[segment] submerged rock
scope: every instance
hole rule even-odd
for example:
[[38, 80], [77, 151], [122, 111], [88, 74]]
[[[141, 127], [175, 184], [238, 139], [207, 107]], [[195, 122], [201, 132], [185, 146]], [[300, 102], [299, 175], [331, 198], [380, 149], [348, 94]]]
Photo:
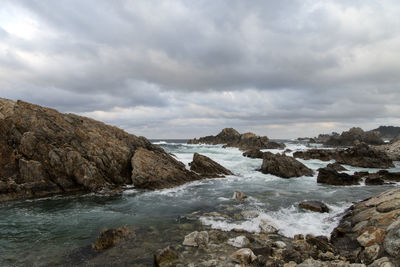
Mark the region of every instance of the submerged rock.
[[124, 240], [132, 235], [132, 233], [127, 226], [121, 226], [121, 227], [114, 229], [108, 229], [101, 232], [92, 246], [95, 250], [103, 250], [111, 247]]
[[278, 177], [287, 178], [305, 176], [313, 176], [313, 171], [307, 167], [302, 163], [291, 157], [284, 155], [279, 154], [275, 154], [268, 152], [264, 152], [263, 162], [261, 168], [261, 172], [278, 176]]
[[172, 263], [180, 258], [181, 256], [175, 249], [169, 246], [163, 249], [159, 250], [158, 250], [154, 256], [154, 264], [156, 267], [160, 267], [165, 266]]
[[199, 153], [194, 153], [193, 158], [193, 162], [189, 163], [190, 167], [190, 170], [195, 172], [199, 174], [203, 177], [212, 178], [217, 178], [224, 177], [224, 175], [232, 175], [233, 173], [229, 170], [224, 167], [211, 159], [210, 158], [203, 155], [197, 154]]
[[236, 190], [233, 195], [232, 199], [238, 200], [241, 201], [247, 198], [247, 196], [242, 192], [238, 190]]
[[242, 155], [246, 157], [253, 158], [258, 158], [262, 159], [263, 157], [264, 152], [263, 152], [258, 149], [253, 149], [245, 151]]
[[299, 204], [299, 206], [300, 208], [316, 212], [325, 213], [329, 212], [329, 209], [327, 205], [319, 201], [304, 201]]

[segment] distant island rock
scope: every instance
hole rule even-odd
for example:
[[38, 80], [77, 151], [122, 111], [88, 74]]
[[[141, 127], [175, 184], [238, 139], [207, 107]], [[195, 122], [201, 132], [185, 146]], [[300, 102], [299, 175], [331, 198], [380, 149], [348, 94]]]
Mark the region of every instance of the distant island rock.
[[397, 137], [400, 136], [400, 127], [394, 126], [379, 126], [379, 127], [371, 131], [379, 132], [381, 137], [385, 139], [389, 139], [389, 140]]
[[186, 169], [184, 164], [174, 159], [160, 147], [152, 144], [145, 137], [138, 137], [117, 128], [92, 119], [71, 114], [63, 114], [53, 109], [40, 106], [21, 101], [17, 102], [0, 97], [0, 201], [4, 201], [24, 198], [41, 197], [53, 194], [81, 191], [92, 192], [98, 192], [106, 189], [113, 190], [124, 185], [132, 184], [137, 188], [155, 189], [170, 187], [203, 178], [198, 175]]
[[361, 142], [372, 145], [380, 145], [384, 143], [383, 139], [380, 136], [379, 132], [373, 131], [365, 131], [362, 129], [358, 127], [353, 127], [347, 131], [343, 131], [341, 135], [332, 135], [325, 143], [325, 145], [330, 146], [352, 146], [356, 144]]
[[270, 142], [268, 136], [258, 136], [250, 132], [242, 134], [232, 128], [224, 128], [219, 134], [215, 136], [211, 136], [201, 137], [198, 139], [195, 138], [188, 141], [188, 144], [212, 144], [210, 145], [224, 144], [224, 147], [236, 147], [241, 150], [260, 149], [284, 149], [285, 145], [281, 143]]

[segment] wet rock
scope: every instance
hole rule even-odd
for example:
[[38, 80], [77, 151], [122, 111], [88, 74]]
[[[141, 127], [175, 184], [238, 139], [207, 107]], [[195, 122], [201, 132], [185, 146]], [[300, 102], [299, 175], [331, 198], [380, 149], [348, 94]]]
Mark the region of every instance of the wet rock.
[[238, 250], [231, 255], [232, 260], [235, 262], [245, 264], [249, 264], [256, 260], [257, 258], [254, 254], [252, 250], [248, 248], [243, 248], [239, 250]]
[[180, 185], [192, 181], [201, 179], [200, 176], [187, 170], [184, 164], [165, 153], [158, 153], [142, 148], [138, 148], [133, 156], [131, 161], [132, 167], [132, 181], [136, 188], [153, 189], [168, 188]]
[[253, 149], [245, 151], [242, 155], [246, 157], [253, 158], [257, 158], [262, 159], [263, 157], [264, 152], [263, 152], [258, 149]]
[[209, 240], [209, 236], [207, 231], [203, 231], [199, 232], [197, 231], [195, 231], [185, 236], [183, 243], [184, 246], [203, 247], [207, 247]]
[[282, 143], [272, 142], [268, 142], [265, 148], [268, 149], [284, 149], [285, 147], [286, 146]]
[[190, 170], [195, 172], [199, 174], [203, 177], [212, 178], [217, 178], [224, 177], [224, 175], [232, 175], [233, 173], [229, 170], [219, 164], [208, 157], [201, 155], [195, 152], [193, 156], [193, 160], [190, 164], [189, 162], [190, 168]]
[[329, 209], [326, 204], [323, 203], [319, 201], [304, 201], [299, 204], [299, 206], [300, 208], [316, 212], [325, 213], [325, 212], [329, 212]]
[[300, 263], [304, 261], [307, 257], [305, 254], [293, 249], [284, 249], [282, 253], [282, 259], [284, 262], [288, 262], [292, 261], [298, 263]]
[[378, 177], [367, 177], [365, 180], [365, 184], [368, 185], [382, 185], [384, 184], [384, 180]]
[[328, 168], [320, 168], [319, 171], [317, 179], [317, 183], [321, 183], [333, 185], [358, 185], [360, 180], [360, 178], [356, 176], [347, 174], [348, 173], [339, 173], [336, 171], [332, 169]]
[[108, 229], [101, 232], [92, 246], [95, 250], [103, 250], [111, 247], [124, 240], [132, 235], [132, 233], [127, 226], [121, 226], [121, 227], [114, 229]]
[[293, 158], [285, 155], [278, 154], [274, 154], [269, 152], [264, 152], [263, 162], [261, 168], [261, 172], [278, 176], [278, 177], [287, 178], [305, 176], [313, 176], [313, 171], [300, 162]]
[[267, 257], [272, 256], [273, 252], [273, 249], [269, 246], [263, 246], [265, 247], [257, 248], [253, 248], [252, 250], [254, 254], [258, 256], [261, 255]]
[[173, 248], [169, 246], [163, 249], [159, 250], [158, 250], [154, 256], [154, 264], [156, 267], [160, 267], [164, 266], [169, 265], [180, 258], [181, 257], [179, 253]]
[[249, 239], [245, 236], [237, 236], [237, 237], [229, 239], [228, 238], [227, 244], [228, 244], [237, 248], [240, 248], [247, 247], [250, 243]]
[[269, 221], [265, 219], [261, 219], [259, 226], [261, 231], [261, 233], [267, 233], [265, 234], [274, 233], [278, 232], [278, 231]]
[[336, 155], [337, 151], [328, 149], [308, 149], [310, 150], [302, 151], [297, 151], [293, 153], [293, 157], [298, 158], [305, 159], [303, 160], [317, 159], [323, 161], [329, 161], [335, 158], [335, 153]]
[[342, 171], [349, 171], [341, 165], [339, 163], [335, 162], [336, 163], [331, 163], [326, 166], [326, 167], [334, 170], [339, 172]]
[[242, 192], [238, 190], [234, 192], [232, 199], [234, 199], [240, 201], [241, 201], [247, 198], [247, 196]]

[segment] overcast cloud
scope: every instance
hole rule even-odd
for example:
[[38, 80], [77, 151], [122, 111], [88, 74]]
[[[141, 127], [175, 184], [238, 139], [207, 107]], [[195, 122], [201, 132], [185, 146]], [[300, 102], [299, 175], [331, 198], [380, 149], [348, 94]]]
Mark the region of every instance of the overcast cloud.
[[312, 136], [322, 132], [341, 131], [353, 126], [371, 129], [383, 124], [400, 125], [400, 3], [395, 0], [349, 0], [213, 1], [169, 1], [29, 0], [3, 0], [0, 9], [0, 97], [23, 100], [95, 118], [120, 127], [132, 133], [152, 138], [183, 138], [215, 134], [225, 127], [233, 127], [242, 132], [249, 131], [275, 138]]

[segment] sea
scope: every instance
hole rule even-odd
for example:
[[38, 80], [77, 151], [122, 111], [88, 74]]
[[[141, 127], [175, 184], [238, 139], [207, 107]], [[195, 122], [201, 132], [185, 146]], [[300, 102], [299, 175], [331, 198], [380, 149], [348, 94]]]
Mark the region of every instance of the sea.
[[[198, 145], [186, 144], [186, 140], [151, 140], [185, 164], [188, 169], [195, 152], [205, 155], [232, 171], [235, 175], [230, 175], [225, 178], [208, 179], [192, 182], [170, 189], [151, 191], [136, 189], [132, 186], [127, 186], [122, 194], [113, 195], [95, 194], [77, 194], [65, 196], [58, 195], [45, 198], [0, 203], [0, 266], [74, 266], [74, 253], [90, 246], [102, 229], [118, 227], [124, 225], [134, 226], [138, 229], [160, 229], [160, 235], [168, 235], [168, 229], [177, 229], [183, 222], [197, 224], [210, 228], [228, 231], [236, 228], [258, 233], [261, 220], [268, 220], [283, 236], [292, 237], [296, 234], [329, 235], [338, 224], [345, 210], [355, 202], [368, 198], [399, 184], [400, 183], [376, 186], [367, 186], [363, 183], [355, 186], [331, 186], [317, 183], [317, 169], [325, 166], [329, 163], [318, 160], [299, 160], [315, 171], [315, 176], [284, 179], [258, 171], [262, 163], [262, 159], [253, 159], [242, 156], [242, 152], [236, 148], [224, 148], [220, 145]], [[318, 200], [323, 202], [331, 209], [330, 213], [317, 213], [300, 209], [298, 203], [306, 200]], [[312, 146], [290, 140], [284, 140], [287, 149], [293, 150], [287, 156], [296, 151], [303, 151], [319, 145]], [[248, 211], [251, 215], [238, 218], [219, 216], [203, 216], [208, 213], [223, 214], [232, 209], [242, 213]], [[242, 203], [232, 199], [233, 194], [238, 189], [249, 197]], [[351, 175], [356, 171], [376, 172], [378, 169], [359, 168], [343, 165]], [[395, 168], [388, 169], [392, 172], [400, 172], [400, 163], [395, 161]], [[285, 150], [263, 150], [281, 154]], [[79, 264], [85, 267], [85, 257], [81, 257]], [[151, 262], [151, 255], [146, 258]]]

